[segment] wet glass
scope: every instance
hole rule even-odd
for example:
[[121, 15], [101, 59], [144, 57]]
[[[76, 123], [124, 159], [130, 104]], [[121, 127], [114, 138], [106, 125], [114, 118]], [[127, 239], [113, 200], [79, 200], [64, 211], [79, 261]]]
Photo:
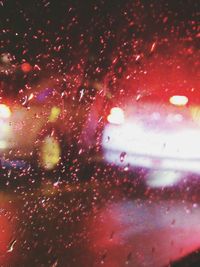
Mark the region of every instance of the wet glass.
[[200, 100], [199, 85], [200, 79], [199, 2], [191, 0], [163, 1], [126, 0], [106, 1], [21, 1], [12, 2], [2, 0], [0, 4], [1, 11], [0, 56], [0, 266], [99, 267], [146, 266], [150, 267], [179, 266], [200, 266], [199, 188], [200, 182]]

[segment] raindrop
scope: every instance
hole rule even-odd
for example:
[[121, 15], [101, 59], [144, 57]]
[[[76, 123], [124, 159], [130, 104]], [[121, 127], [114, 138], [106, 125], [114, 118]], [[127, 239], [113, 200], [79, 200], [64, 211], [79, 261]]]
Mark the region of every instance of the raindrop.
[[105, 262], [105, 260], [107, 256], [107, 252], [103, 253], [103, 255], [101, 257], [101, 264], [104, 264]]
[[82, 154], [83, 150], [82, 148], [81, 148], [78, 153], [79, 155]]
[[116, 232], [112, 231], [110, 236], [110, 240], [114, 240], [113, 239], [115, 233]]
[[128, 166], [127, 164], [124, 168], [124, 171], [129, 171], [130, 165], [129, 163]]
[[125, 264], [128, 265], [132, 259], [132, 253], [130, 252], [127, 257]]
[[56, 260], [52, 265], [52, 267], [57, 267], [58, 265], [58, 260]]
[[14, 249], [14, 247], [17, 241], [15, 238], [14, 241], [13, 239], [9, 245], [9, 247], [7, 251], [9, 253], [13, 251]]
[[120, 155], [120, 162], [124, 162], [126, 156], [126, 152], [122, 152]]
[[110, 136], [107, 136], [106, 142], [109, 142], [110, 140]]
[[174, 225], [176, 221], [174, 218], [171, 223], [171, 225]]

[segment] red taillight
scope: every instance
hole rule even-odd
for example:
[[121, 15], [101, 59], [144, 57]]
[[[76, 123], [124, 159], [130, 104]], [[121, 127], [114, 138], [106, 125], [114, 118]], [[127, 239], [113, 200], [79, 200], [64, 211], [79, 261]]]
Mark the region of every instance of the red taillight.
[[10, 117], [11, 116], [11, 112], [9, 107], [8, 106], [4, 104], [0, 104], [0, 118], [1, 118], [5, 119]]
[[117, 125], [124, 123], [124, 112], [121, 108], [117, 107], [115, 107], [111, 109], [110, 113], [107, 117], [108, 122], [114, 124], [119, 124]]
[[21, 68], [24, 73], [27, 73], [31, 71], [32, 70], [32, 66], [27, 62], [23, 62], [25, 63], [22, 63]]

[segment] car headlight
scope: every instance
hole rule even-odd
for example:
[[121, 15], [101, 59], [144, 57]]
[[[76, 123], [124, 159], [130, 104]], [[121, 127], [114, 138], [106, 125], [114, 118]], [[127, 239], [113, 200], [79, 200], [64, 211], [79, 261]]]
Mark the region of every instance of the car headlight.
[[188, 102], [188, 97], [183, 95], [173, 95], [175, 96], [171, 96], [169, 100], [169, 101], [172, 105], [179, 106], [185, 106]]
[[117, 107], [113, 107], [110, 112], [110, 113], [107, 117], [108, 122], [110, 123], [119, 125], [124, 123], [125, 119], [124, 112], [121, 108]]
[[11, 116], [11, 112], [9, 107], [8, 106], [4, 104], [0, 104], [0, 118], [5, 119], [10, 117]]

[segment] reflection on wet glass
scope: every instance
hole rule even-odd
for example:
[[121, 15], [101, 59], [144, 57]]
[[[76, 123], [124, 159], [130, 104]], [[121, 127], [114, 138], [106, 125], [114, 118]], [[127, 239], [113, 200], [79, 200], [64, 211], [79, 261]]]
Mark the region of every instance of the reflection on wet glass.
[[1, 23], [0, 86], [0, 266], [45, 266], [57, 267], [104, 266], [109, 267], [136, 266], [167, 266], [173, 262], [194, 251], [199, 258], [200, 235], [199, 222], [199, 181], [200, 167], [199, 163], [200, 139], [199, 48], [198, 1], [142, 1], [116, 0], [114, 5], [112, 1], [42, 1], [37, 2], [19, 1], [13, 3], [6, 1], [0, 1], [2, 10]]

